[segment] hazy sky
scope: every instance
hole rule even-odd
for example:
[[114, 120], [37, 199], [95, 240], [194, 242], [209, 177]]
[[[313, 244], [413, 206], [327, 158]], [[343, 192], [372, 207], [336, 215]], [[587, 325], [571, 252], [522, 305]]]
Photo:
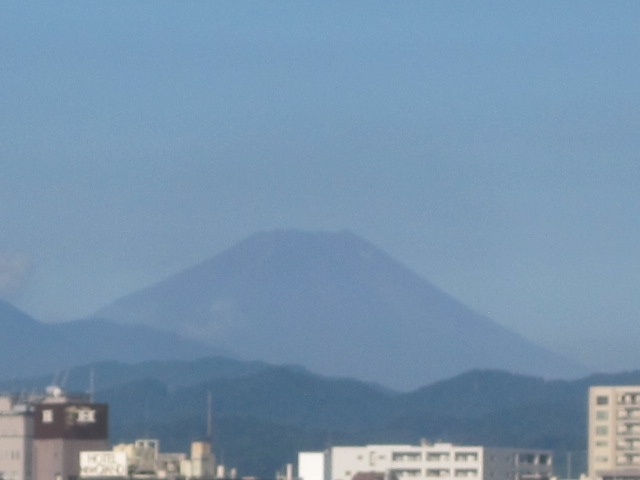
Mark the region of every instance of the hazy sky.
[[214, 255], [256, 231], [283, 228], [311, 230], [349, 230], [369, 240], [468, 305], [529, 338], [603, 370], [640, 368], [640, 1], [405, 1], [319, 2], [157, 1], [0, 2], [0, 288], [3, 298], [45, 322], [86, 316], [119, 296]]

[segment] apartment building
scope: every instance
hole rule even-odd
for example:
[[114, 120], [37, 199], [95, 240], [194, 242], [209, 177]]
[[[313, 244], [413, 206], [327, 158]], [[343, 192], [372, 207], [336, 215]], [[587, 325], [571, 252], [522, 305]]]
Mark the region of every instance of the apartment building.
[[459, 446], [448, 443], [440, 443], [430, 444], [425, 442], [421, 445], [378, 445], [334, 447], [324, 453], [324, 464], [311, 452], [300, 452], [299, 457], [299, 465], [298, 476], [303, 480], [351, 480], [357, 473], [374, 472], [383, 473], [386, 478], [396, 478], [400, 480], [457, 480], [464, 478], [479, 480], [548, 480], [552, 475], [552, 453], [547, 450], [496, 448], [477, 446]]
[[617, 479], [640, 480], [640, 385], [635, 386], [595, 386], [590, 388], [588, 404], [588, 475], [592, 480], [601, 479], [608, 480]]
[[32, 480], [32, 455], [33, 433], [33, 422], [32, 407], [28, 401], [16, 395], [5, 395], [0, 397], [0, 478], [4, 480]]

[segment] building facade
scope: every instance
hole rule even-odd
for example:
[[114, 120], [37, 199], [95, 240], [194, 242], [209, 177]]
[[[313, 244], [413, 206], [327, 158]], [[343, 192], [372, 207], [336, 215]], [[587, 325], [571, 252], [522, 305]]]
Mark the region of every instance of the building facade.
[[298, 478], [305, 480], [324, 480], [330, 478], [330, 472], [328, 469], [330, 466], [330, 461], [328, 452], [299, 452], [298, 457]]
[[0, 478], [4, 480], [33, 480], [32, 473], [33, 416], [30, 402], [13, 395], [0, 396]]
[[640, 480], [640, 386], [595, 386], [590, 388], [588, 404], [588, 474], [591, 479], [607, 479], [612, 478]]
[[300, 452], [298, 475], [302, 480], [317, 480], [323, 471], [323, 480], [350, 480], [358, 473], [376, 472], [385, 474], [387, 478], [396, 478], [400, 480], [458, 480], [463, 477], [478, 480], [548, 480], [552, 476], [553, 466], [551, 451], [526, 449], [496, 448], [477, 446], [459, 446], [447, 443], [423, 444], [418, 446], [412, 445], [374, 445], [347, 447], [334, 447], [324, 453], [324, 463], [320, 464], [318, 457], [311, 456], [309, 452]]
[[98, 479], [103, 480], [107, 477], [118, 479], [180, 479], [184, 480], [197, 479], [214, 479], [216, 475], [215, 458], [211, 450], [211, 443], [204, 441], [191, 442], [191, 457], [184, 453], [161, 452], [159, 439], [139, 439], [132, 443], [115, 445], [111, 451], [85, 451], [80, 453], [81, 463], [81, 479]]
[[34, 430], [33, 447], [33, 480], [76, 480], [80, 475], [79, 456], [81, 451], [88, 450], [96, 451], [108, 449], [108, 408], [106, 404], [92, 403], [86, 395], [69, 396], [56, 389], [34, 406], [33, 413]]

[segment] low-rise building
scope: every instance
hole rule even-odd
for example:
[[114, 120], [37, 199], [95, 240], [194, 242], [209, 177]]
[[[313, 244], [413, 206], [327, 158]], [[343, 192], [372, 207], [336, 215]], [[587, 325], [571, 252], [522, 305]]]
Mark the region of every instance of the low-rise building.
[[420, 445], [378, 445], [334, 447], [321, 454], [317, 452], [303, 452], [299, 453], [298, 476], [301, 480], [351, 480], [359, 473], [376, 473], [400, 480], [458, 480], [463, 477], [476, 480], [550, 480], [553, 471], [552, 452], [548, 450], [486, 447], [478, 446], [460, 446], [447, 443], [438, 443], [432, 444], [424, 442]]
[[[133, 443], [115, 445], [111, 451], [103, 451], [81, 452], [80, 457], [86, 461], [81, 467], [80, 476], [84, 478], [104, 478], [108, 477], [141, 479], [157, 478], [172, 479], [212, 479], [216, 477], [216, 470], [215, 459], [209, 442], [192, 442], [191, 447], [191, 457], [184, 453], [161, 452], [159, 439], [138, 439]], [[120, 454], [124, 457], [116, 457], [115, 454]], [[109, 476], [103, 473], [109, 471]]]
[[[118, 478], [211, 479], [216, 478], [216, 465], [210, 442], [192, 442], [190, 456], [186, 453], [168, 453], [160, 451], [160, 442], [155, 439], [141, 439], [129, 444], [119, 444], [109, 451], [108, 434], [108, 405], [100, 403], [94, 403], [88, 394], [69, 394], [57, 387], [49, 387], [45, 394], [20, 395], [16, 394], [0, 395], [0, 480], [77, 480], [81, 478]], [[227, 472], [223, 465], [218, 465], [219, 471], [225, 476]], [[231, 469], [228, 476], [235, 477], [235, 469]]]

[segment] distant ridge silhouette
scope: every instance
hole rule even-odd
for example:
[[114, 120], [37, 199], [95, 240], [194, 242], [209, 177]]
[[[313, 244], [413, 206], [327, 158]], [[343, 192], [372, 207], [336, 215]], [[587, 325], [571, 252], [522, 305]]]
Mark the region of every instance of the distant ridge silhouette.
[[54, 324], [47, 324], [40, 322], [6, 302], [0, 300], [0, 363], [0, 379], [5, 380], [29, 375], [48, 374], [59, 372], [77, 365], [99, 360], [118, 360], [132, 362], [156, 359], [192, 359], [221, 352], [216, 349], [199, 342], [182, 338], [178, 335], [170, 332], [163, 332], [144, 325], [121, 325], [110, 320], [100, 319], [81, 320]]

